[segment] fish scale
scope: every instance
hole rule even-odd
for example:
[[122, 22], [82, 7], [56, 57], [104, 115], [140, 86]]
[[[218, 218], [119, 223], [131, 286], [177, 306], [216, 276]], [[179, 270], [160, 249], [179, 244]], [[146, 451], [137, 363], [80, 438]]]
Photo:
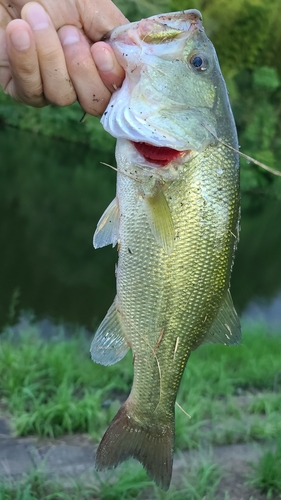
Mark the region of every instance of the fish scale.
[[[98, 224], [94, 239], [95, 247], [118, 243], [118, 265], [116, 273], [117, 288], [115, 301], [96, 333], [91, 348], [91, 354], [94, 361], [107, 365], [118, 362], [130, 348], [133, 354], [134, 376], [131, 392], [103, 437], [97, 452], [96, 469], [113, 467], [131, 456], [142, 462], [151, 477], [165, 490], [169, 487], [172, 470], [172, 454], [174, 438], [174, 407], [182, 375], [191, 352], [204, 342], [221, 342], [232, 346], [240, 341], [240, 326], [229, 292], [230, 275], [238, 236], [239, 206], [239, 180], [238, 155], [222, 146], [213, 137], [218, 136], [225, 142], [237, 148], [237, 137], [224, 83], [212, 45], [203, 32], [198, 11], [186, 12], [156, 16], [144, 21], [115, 29], [108, 40], [126, 71], [125, 85], [113, 97], [103, 120], [105, 128], [118, 138], [116, 152], [118, 173], [116, 198], [105, 212]], [[150, 160], [142, 156], [141, 151], [153, 151], [153, 143], [159, 130], [159, 146], [172, 148], [173, 144], [160, 142], [166, 137], [176, 144], [179, 132], [178, 153], [165, 167], [153, 164], [153, 152]], [[149, 144], [148, 148], [134, 146], [134, 129], [138, 138], [143, 134], [142, 141]], [[198, 58], [205, 61], [206, 74], [198, 75]], [[126, 118], [126, 137], [119, 137], [123, 114]], [[131, 68], [135, 68], [136, 59], [141, 69], [131, 82]], [[181, 81], [181, 111], [179, 112], [176, 91]], [[165, 135], [159, 125], [163, 116], [164, 126], [170, 125]], [[195, 69], [191, 67], [193, 53], [198, 54]], [[138, 114], [142, 108], [149, 121], [142, 120]], [[161, 101], [159, 93], [162, 89], [169, 99]], [[130, 51], [123, 50], [130, 37]], [[151, 98], [151, 115], [146, 109]], [[175, 50], [176, 65], [170, 57]], [[135, 89], [127, 98], [130, 85]], [[163, 49], [161, 45], [161, 29], [163, 29]], [[158, 79], [163, 77], [163, 66], [166, 72], [164, 81]], [[187, 133], [182, 146], [184, 127]], [[124, 60], [128, 51], [131, 58]], [[166, 70], [171, 63], [171, 74]], [[214, 127], [214, 134], [207, 131]], [[149, 63], [146, 67], [146, 53]]]

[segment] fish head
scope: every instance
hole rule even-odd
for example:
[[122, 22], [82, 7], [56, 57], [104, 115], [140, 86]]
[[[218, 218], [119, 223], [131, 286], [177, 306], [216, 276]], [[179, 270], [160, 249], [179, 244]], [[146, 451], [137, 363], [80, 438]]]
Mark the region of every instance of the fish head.
[[112, 31], [106, 40], [113, 49], [118, 61], [125, 71], [125, 79], [121, 88], [114, 93], [102, 118], [103, 127], [112, 135], [118, 139], [124, 139], [137, 145], [137, 149], [141, 154], [142, 144], [177, 151], [182, 159], [185, 152], [202, 152], [211, 144], [216, 144], [216, 137], [227, 127], [231, 128], [231, 134], [235, 136], [235, 128], [225, 85], [214, 48], [204, 31], [200, 12], [196, 10], [187, 10], [181, 12], [154, 16], [134, 23], [118, 27]]

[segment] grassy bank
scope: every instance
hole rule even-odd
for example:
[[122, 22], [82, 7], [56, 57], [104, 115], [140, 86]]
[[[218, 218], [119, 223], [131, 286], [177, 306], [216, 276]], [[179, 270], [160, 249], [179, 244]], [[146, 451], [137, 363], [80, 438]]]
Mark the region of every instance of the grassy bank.
[[43, 472], [38, 471], [34, 472], [27, 476], [21, 484], [15, 482], [8, 484], [0, 484], [0, 500], [56, 500], [60, 499], [67, 500], [130, 500], [134, 499], [143, 500], [201, 500], [207, 495], [208, 500], [216, 500], [215, 492], [220, 480], [220, 472], [217, 466], [207, 461], [198, 466], [198, 465], [192, 467], [189, 474], [189, 480], [183, 480], [180, 487], [176, 490], [172, 487], [170, 491], [166, 493], [157, 488], [152, 481], [148, 480], [144, 470], [138, 465], [128, 463], [120, 467], [117, 473], [111, 471], [111, 480], [103, 479], [94, 471], [92, 473], [92, 484], [89, 483], [89, 477], [74, 481], [68, 482], [67, 488], [60, 482], [53, 479], [48, 479]]
[[[66, 492], [63, 485], [47, 478], [40, 472], [33, 473], [20, 483], [0, 484], [0, 500], [67, 499], [121, 499], [190, 500], [202, 500], [205, 496], [209, 500], [229, 500], [228, 492], [220, 487], [223, 473], [212, 459], [212, 453], [206, 456], [206, 451], [211, 449], [212, 445], [254, 442], [263, 443], [265, 439], [280, 441], [281, 379], [280, 362], [281, 334], [268, 335], [265, 326], [244, 327], [243, 343], [237, 347], [205, 345], [193, 353], [186, 369], [178, 396], [178, 403], [190, 415], [191, 419], [177, 407], [176, 412], [176, 450], [183, 452], [189, 449], [199, 449], [199, 459], [188, 464], [177, 488], [173, 487], [168, 493], [163, 493], [150, 482], [140, 465], [129, 461], [105, 479], [93, 472], [93, 484], [85, 486], [83, 482], [74, 482]], [[56, 437], [69, 433], [86, 432], [97, 442], [129, 391], [132, 383], [133, 369], [130, 354], [116, 366], [104, 367], [92, 363], [89, 357], [89, 340], [78, 331], [70, 340], [64, 340], [63, 327], [59, 337], [46, 342], [41, 340], [37, 327], [30, 325], [17, 336], [7, 330], [0, 336], [0, 411], [8, 416], [15, 434], [19, 436], [34, 435]], [[248, 477], [249, 490], [259, 493], [250, 498], [281, 498], [280, 469], [280, 444], [265, 452]]]
[[[130, 353], [122, 362], [110, 367], [104, 367], [93, 363], [88, 354], [90, 341], [78, 333], [71, 340], [53, 339], [49, 342], [42, 341], [35, 327], [30, 326], [16, 337], [7, 332], [1, 336], [0, 349], [0, 405], [9, 416], [16, 436], [34, 435], [56, 437], [67, 433], [86, 432], [98, 440], [129, 391], [132, 383], [133, 369]], [[178, 406], [176, 412], [176, 449], [196, 448], [206, 441], [215, 444], [228, 444], [277, 437], [281, 430], [280, 414], [281, 408], [281, 374], [280, 369], [281, 335], [268, 335], [263, 327], [245, 328], [242, 344], [238, 347], [204, 345], [193, 353], [186, 369], [178, 396], [178, 404], [191, 416], [190, 420]]]
[[[118, 364], [110, 367], [104, 367], [93, 363], [88, 355], [90, 341], [78, 333], [71, 340], [53, 339], [48, 343], [41, 340], [35, 327], [30, 326], [18, 336], [12, 336], [8, 331], [0, 337], [0, 406], [10, 417], [15, 434], [20, 436], [33, 435], [56, 437], [67, 433], [88, 432], [94, 439], [98, 439], [128, 394], [132, 383], [133, 368], [130, 354]], [[237, 347], [205, 345], [192, 354], [187, 366], [178, 396], [178, 404], [190, 415], [191, 419], [177, 406], [176, 411], [176, 448], [181, 450], [200, 447], [205, 442], [213, 444], [227, 444], [278, 437], [281, 431], [280, 413], [281, 407], [281, 374], [280, 369], [281, 335], [268, 335], [264, 327], [244, 328], [243, 343]]]

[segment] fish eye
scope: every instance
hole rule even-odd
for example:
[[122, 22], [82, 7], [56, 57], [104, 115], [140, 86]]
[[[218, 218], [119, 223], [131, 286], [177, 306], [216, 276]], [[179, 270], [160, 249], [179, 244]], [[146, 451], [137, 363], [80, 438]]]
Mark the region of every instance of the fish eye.
[[205, 56], [204, 56], [200, 54], [196, 54], [191, 57], [189, 62], [190, 62], [191, 67], [198, 71], [204, 71], [206, 70], [208, 66], [208, 62]]

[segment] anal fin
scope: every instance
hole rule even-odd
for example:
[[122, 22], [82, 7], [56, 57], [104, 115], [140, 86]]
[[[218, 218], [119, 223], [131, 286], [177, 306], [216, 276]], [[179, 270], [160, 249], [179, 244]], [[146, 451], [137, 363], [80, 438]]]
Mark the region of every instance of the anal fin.
[[93, 361], [106, 366], [114, 364], [122, 359], [128, 351], [130, 347], [123, 330], [122, 319], [121, 315], [116, 306], [116, 300], [115, 300], [108, 311], [104, 319], [96, 332], [90, 348], [91, 356]]
[[211, 327], [203, 343], [221, 343], [227, 345], [238, 345], [241, 341], [241, 328], [239, 319], [233, 304], [233, 302], [229, 291], [228, 290], [224, 299], [221, 307], [218, 314]]
[[94, 234], [93, 241], [93, 245], [95, 249], [100, 248], [112, 244], [113, 248], [117, 244], [118, 240], [119, 214], [119, 210], [117, 198], [114, 199], [107, 208], [98, 222], [96, 230]]
[[164, 250], [168, 254], [172, 253], [174, 246], [174, 242], [175, 234], [173, 222], [169, 206], [166, 199], [164, 193], [160, 187], [153, 196], [145, 196], [144, 198], [145, 208], [150, 228], [155, 238], [158, 243]]

